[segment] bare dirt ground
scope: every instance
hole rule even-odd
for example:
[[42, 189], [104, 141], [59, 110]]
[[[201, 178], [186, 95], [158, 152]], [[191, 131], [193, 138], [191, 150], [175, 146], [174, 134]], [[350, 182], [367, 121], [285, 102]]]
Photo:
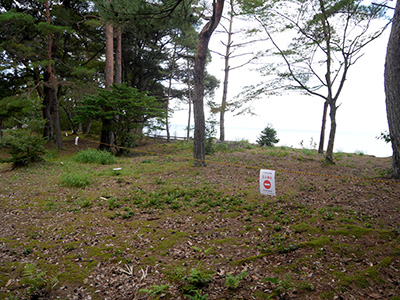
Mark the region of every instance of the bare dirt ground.
[[[76, 163], [73, 154], [88, 147], [98, 147], [95, 143], [82, 139], [78, 148], [69, 140], [65, 149], [42, 164], [13, 170], [9, 164], [0, 164], [0, 299], [347, 299], [400, 299], [400, 183], [385, 177], [391, 166], [391, 158], [377, 158], [372, 156], [340, 153], [335, 155], [336, 165], [323, 165], [323, 157], [308, 149], [275, 148], [229, 149], [232, 145], [207, 157], [207, 167], [192, 168], [191, 151], [187, 143], [146, 144], [128, 158], [118, 158], [116, 164], [108, 165]], [[259, 191], [259, 169], [276, 170], [276, 196], [261, 195]], [[68, 175], [87, 176], [88, 182], [80, 187], [74, 186], [68, 180]]]

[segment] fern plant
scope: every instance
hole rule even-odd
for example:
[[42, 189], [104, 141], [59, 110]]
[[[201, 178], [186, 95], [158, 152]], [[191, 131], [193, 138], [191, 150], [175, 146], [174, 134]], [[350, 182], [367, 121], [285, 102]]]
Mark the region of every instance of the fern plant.
[[227, 274], [226, 278], [225, 285], [229, 289], [237, 289], [241, 281], [247, 276], [248, 272], [249, 271], [245, 270], [244, 271], [237, 275], [238, 276], [234, 276], [231, 274]]

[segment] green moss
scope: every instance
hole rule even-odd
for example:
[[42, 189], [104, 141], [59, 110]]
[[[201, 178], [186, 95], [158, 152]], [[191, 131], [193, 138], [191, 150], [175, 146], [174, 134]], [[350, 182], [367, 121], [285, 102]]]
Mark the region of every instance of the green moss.
[[322, 247], [328, 245], [330, 245], [332, 242], [331, 238], [328, 236], [319, 236], [321, 237], [313, 238], [309, 238], [311, 239], [307, 242], [300, 245], [304, 247], [308, 246], [314, 248]]
[[233, 262], [234, 265], [241, 265], [252, 262], [256, 261], [258, 259], [266, 256], [270, 254], [266, 253], [263, 253], [258, 255], [252, 256], [238, 260], [234, 261]]
[[315, 234], [321, 232], [321, 230], [320, 229], [309, 224], [308, 223], [300, 222], [300, 223], [293, 226], [294, 232], [297, 233], [306, 233]]
[[175, 233], [170, 232], [168, 237], [166, 234], [160, 235], [159, 234], [157, 239], [156, 237], [155, 240], [159, 240], [157, 247], [155, 247], [155, 250], [159, 252], [164, 252], [168, 250], [178, 243], [184, 241], [182, 240], [186, 240], [189, 235], [189, 233], [183, 232], [178, 232], [172, 231]]
[[348, 225], [345, 227], [340, 229], [334, 230], [328, 230], [328, 233], [332, 235], [339, 235], [348, 236], [352, 235], [356, 237], [357, 238], [370, 234], [374, 230], [370, 228], [364, 228], [357, 225]]

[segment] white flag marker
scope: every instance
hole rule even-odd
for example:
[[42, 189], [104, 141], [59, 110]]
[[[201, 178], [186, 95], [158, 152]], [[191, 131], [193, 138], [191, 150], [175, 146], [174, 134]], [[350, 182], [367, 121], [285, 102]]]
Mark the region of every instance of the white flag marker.
[[276, 171], [272, 170], [261, 169], [260, 172], [260, 192], [261, 194], [274, 196], [276, 195], [275, 188], [275, 172]]
[[77, 147], [78, 143], [79, 137], [77, 136], [75, 139], [75, 144]]

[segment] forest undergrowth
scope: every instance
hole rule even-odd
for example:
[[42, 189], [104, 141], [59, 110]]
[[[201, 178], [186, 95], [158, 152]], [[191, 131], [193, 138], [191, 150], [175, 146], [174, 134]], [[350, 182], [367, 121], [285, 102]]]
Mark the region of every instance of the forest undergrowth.
[[[334, 165], [324, 165], [324, 157], [314, 150], [283, 147], [255, 147], [246, 142], [236, 142], [215, 145], [213, 153], [207, 156], [207, 167], [192, 167], [192, 144], [185, 141], [145, 143], [126, 157], [102, 157], [92, 163], [91, 157], [99, 155], [96, 144], [82, 138], [76, 147], [72, 137], [65, 141], [66, 148], [58, 152], [49, 151], [44, 162], [27, 167], [12, 169], [10, 164], [0, 163], [0, 299], [392, 299], [400, 299], [400, 184], [386, 177], [391, 165], [391, 158], [379, 158], [362, 154], [336, 153]], [[260, 169], [276, 170], [276, 196], [260, 195], [259, 184]], [[0, 149], [2, 157], [6, 157], [5, 149]]]

